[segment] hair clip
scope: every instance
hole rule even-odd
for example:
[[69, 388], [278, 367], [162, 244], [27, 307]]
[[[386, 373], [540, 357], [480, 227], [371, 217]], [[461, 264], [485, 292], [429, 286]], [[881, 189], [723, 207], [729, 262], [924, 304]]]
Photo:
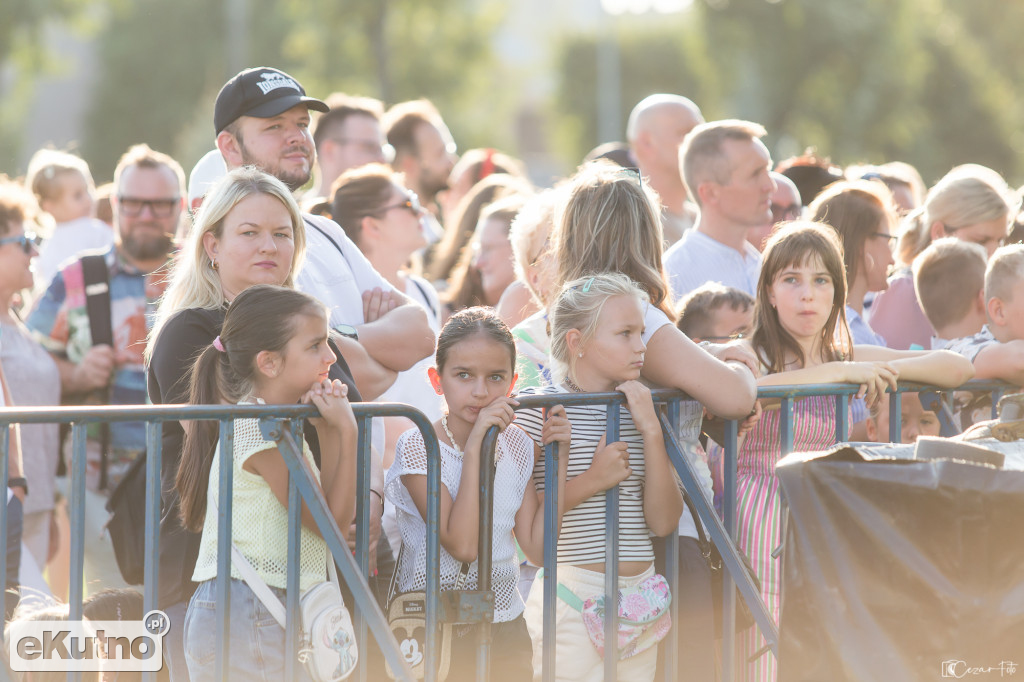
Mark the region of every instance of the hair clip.
[[584, 285], [582, 289], [583, 293], [588, 293], [592, 286], [594, 282], [595, 278], [591, 276]]
[[219, 335], [215, 337], [212, 343], [213, 347], [217, 350], [222, 353], [227, 352], [223, 344]]

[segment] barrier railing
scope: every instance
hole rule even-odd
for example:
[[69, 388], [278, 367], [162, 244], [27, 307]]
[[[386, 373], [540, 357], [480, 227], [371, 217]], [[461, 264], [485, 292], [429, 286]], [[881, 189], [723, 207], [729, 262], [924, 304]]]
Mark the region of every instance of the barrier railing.
[[[772, 654], [777, 656], [778, 629], [758, 589], [742, 568], [736, 544], [738, 421], [726, 420], [723, 446], [725, 474], [723, 512], [721, 519], [698, 484], [698, 476], [685, 456], [678, 439], [680, 403], [691, 399], [679, 391], [653, 390], [654, 403], [668, 407], [660, 416], [668, 454], [687, 494], [687, 504], [691, 503], [723, 558], [722, 679], [729, 682], [735, 678], [735, 586], [746, 603]], [[557, 505], [556, 464], [553, 459], [553, 444], [545, 447], [545, 527], [543, 593], [544, 602], [542, 678], [545, 682], [555, 679], [555, 602], [557, 591], [557, 539], [554, 534]], [[849, 402], [859, 389], [852, 384], [769, 386], [758, 391], [758, 399], [780, 400], [780, 444], [783, 457], [794, 449], [794, 402], [812, 396], [835, 396], [835, 442], [847, 440]], [[517, 410], [583, 405], [606, 406], [606, 443], [619, 439], [619, 406], [625, 401], [622, 393], [614, 393], [520, 395]], [[485, 437], [481, 465], [481, 523], [478, 573], [481, 591], [490, 589], [490, 511], [493, 492], [493, 460], [498, 430], [493, 426]], [[606, 604], [614, 603], [610, 596], [618, 593], [618, 486], [606, 491], [605, 584]], [[947, 398], [943, 405], [948, 413], [948, 397], [955, 391], [921, 384], [905, 383], [890, 393], [889, 435], [893, 442], [901, 441], [901, 394], [907, 392], [929, 392]], [[666, 575], [672, 594], [678, 594], [678, 535], [672, 532], [666, 538]], [[957, 389], [992, 393], [992, 418], [1000, 395], [1014, 388], [1001, 381], [972, 381]], [[488, 680], [490, 637], [485, 624], [478, 643], [477, 680]], [[665, 681], [680, 679], [675, 645], [666, 646], [663, 669]], [[617, 649], [610, 646], [604, 650], [604, 680], [617, 680]], [[617, 642], [618, 614], [614, 607], [605, 610], [605, 642]], [[678, 603], [674, 599], [671, 606], [673, 622], [678, 622]]]
[[[0, 470], [8, 477], [9, 425], [21, 423], [71, 423], [73, 454], [70, 470], [71, 552], [69, 620], [81, 620], [83, 605], [84, 515], [86, 425], [97, 422], [140, 421], [147, 423], [146, 534], [143, 597], [145, 613], [157, 607], [160, 502], [161, 424], [166, 421], [217, 420], [221, 422], [220, 495], [218, 538], [231, 537], [231, 515], [233, 418], [259, 418], [264, 436], [277, 442], [289, 469], [289, 512], [286, 640], [293, 655], [298, 644], [300, 499], [306, 502], [354, 598], [354, 618], [360, 652], [365, 652], [369, 628], [392, 668], [404, 679], [414, 679], [365, 580], [369, 570], [369, 511], [371, 418], [378, 416], [407, 416], [424, 435], [428, 462], [428, 486], [426, 578], [426, 680], [435, 680], [441, 614], [439, 521], [440, 481], [440, 453], [433, 427], [421, 412], [401, 404], [358, 404], [353, 406], [359, 424], [356, 551], [353, 557], [300, 450], [302, 419], [317, 416], [315, 408], [302, 406], [164, 406], [14, 409], [0, 409]], [[777, 652], [778, 630], [755, 586], [745, 575], [734, 543], [736, 524], [737, 421], [726, 421], [724, 443], [724, 507], [721, 519], [704, 494], [677, 438], [680, 403], [689, 399], [678, 391], [652, 391], [656, 403], [669, 406], [661, 418], [668, 453], [691, 503], [723, 557], [723, 680], [734, 679], [735, 590], [732, 576], [741, 576], [736, 586], [773, 654]], [[543, 679], [555, 678], [554, 609], [557, 586], [555, 519], [557, 497], [552, 445], [546, 451], [544, 617]], [[795, 401], [808, 396], [836, 396], [836, 441], [846, 441], [848, 403], [858, 387], [842, 384], [766, 387], [758, 392], [759, 399], [779, 399], [781, 455], [793, 451], [793, 410]], [[497, 429], [490, 429], [484, 442], [481, 466], [481, 516], [478, 572], [480, 593], [490, 592], [491, 505], [493, 498], [493, 460]], [[557, 405], [607, 405], [606, 442], [618, 440], [618, 408], [625, 398], [618, 393], [521, 396], [519, 410]], [[226, 677], [230, 655], [228, 640], [230, 544], [218, 543], [218, 599], [219, 605], [217, 669]], [[914, 384], [902, 384], [890, 396], [890, 440], [900, 441], [900, 400], [903, 392], [918, 391], [935, 394], [947, 409], [952, 390]], [[618, 579], [618, 524], [606, 523], [606, 595], [616, 595]], [[489, 679], [490, 629], [486, 609], [477, 611], [480, 621], [477, 666], [479, 680]], [[666, 538], [666, 576], [673, 594], [678, 590], [678, 537], [673, 533]], [[992, 393], [992, 415], [1000, 395], [1014, 388], [1002, 382], [972, 381], [957, 389]], [[674, 646], [668, 646], [664, 679], [677, 679], [678, 663]], [[616, 680], [617, 651], [605, 648], [605, 680]], [[618, 489], [613, 487], [606, 496], [606, 519], [618, 518]], [[609, 609], [605, 624], [605, 641], [616, 641], [617, 609]], [[7, 546], [7, 507], [0, 504], [0, 546]], [[288, 655], [286, 678], [294, 677], [297, 656]], [[0, 562], [0, 585], [6, 585], [7, 562]], [[358, 679], [366, 680], [366, 665], [360, 665]], [[673, 600], [673, 620], [679, 605]], [[154, 673], [146, 673], [144, 679], [156, 679]]]
[[[425, 659], [429, 670], [435, 669], [438, 652], [439, 539], [436, 532], [439, 524], [440, 456], [432, 425], [420, 411], [402, 404], [353, 404], [358, 425], [356, 547], [354, 558], [301, 451], [302, 419], [319, 415], [312, 406], [150, 406], [77, 408], [0, 409], [0, 461], [4, 476], [8, 476], [9, 425], [35, 423], [70, 423], [72, 448], [70, 483], [71, 552], [68, 620], [82, 620], [84, 589], [86, 425], [99, 422], [145, 422], [147, 433], [145, 536], [143, 613], [156, 609], [159, 580], [158, 558], [161, 506], [161, 424], [166, 421], [214, 420], [220, 421], [220, 452], [218, 521], [216, 670], [227, 680], [230, 658], [229, 622], [230, 604], [231, 543], [223, 540], [231, 537], [234, 419], [258, 418], [264, 437], [276, 441], [289, 470], [288, 513], [288, 565], [286, 599], [286, 679], [295, 679], [300, 630], [299, 617], [299, 533], [301, 522], [301, 500], [306, 503], [354, 599], [354, 623], [360, 652], [366, 652], [367, 628], [371, 630], [389, 665], [406, 681], [415, 680], [364, 577], [369, 573], [369, 512], [371, 418], [382, 416], [402, 416], [410, 419], [424, 433], [428, 465], [426, 613], [427, 625]], [[0, 545], [7, 546], [7, 505], [0, 505]], [[7, 585], [7, 562], [0, 562], [0, 585]], [[360, 665], [358, 679], [366, 680], [366, 665]], [[68, 680], [80, 680], [80, 672], [68, 672]], [[148, 682], [156, 679], [156, 673], [146, 672], [143, 678]]]

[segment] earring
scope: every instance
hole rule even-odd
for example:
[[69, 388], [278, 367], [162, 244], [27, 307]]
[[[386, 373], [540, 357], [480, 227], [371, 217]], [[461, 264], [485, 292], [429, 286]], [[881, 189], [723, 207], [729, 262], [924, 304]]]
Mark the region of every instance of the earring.
[[211, 266], [214, 271], [215, 269], [215, 271], [219, 269], [219, 265], [216, 258], [213, 258], [211, 262]]
[[581, 358], [585, 355], [584, 354], [583, 352], [579, 352], [578, 355], [579, 358]]

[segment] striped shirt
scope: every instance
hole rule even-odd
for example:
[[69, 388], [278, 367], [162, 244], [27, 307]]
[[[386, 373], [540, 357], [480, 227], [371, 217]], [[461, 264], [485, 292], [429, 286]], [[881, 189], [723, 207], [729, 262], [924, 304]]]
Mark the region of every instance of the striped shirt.
[[[654, 555], [643, 511], [645, 465], [642, 436], [636, 428], [630, 414], [624, 407], [620, 407], [620, 439], [627, 444], [632, 475], [619, 484], [619, 561], [653, 561]], [[557, 549], [558, 564], [578, 565], [605, 561], [605, 494], [603, 490], [564, 514]], [[606, 409], [604, 405], [566, 407], [566, 414], [572, 426], [572, 438], [568, 463], [568, 480], [580, 475], [590, 467], [596, 448], [606, 429]], [[543, 416], [539, 409], [525, 409], [517, 412], [515, 424], [523, 429], [540, 446]], [[545, 460], [542, 456], [535, 465], [533, 477], [538, 491], [544, 491]], [[573, 392], [562, 386], [524, 390], [520, 395], [566, 393]]]

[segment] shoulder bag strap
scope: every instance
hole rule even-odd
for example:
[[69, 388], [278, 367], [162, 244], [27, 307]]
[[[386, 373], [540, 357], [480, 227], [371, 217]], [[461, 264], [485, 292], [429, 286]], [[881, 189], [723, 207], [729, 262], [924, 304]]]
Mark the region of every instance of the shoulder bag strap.
[[[89, 321], [92, 346], [104, 344], [113, 347], [113, 338], [111, 304], [109, 280], [109, 269], [103, 254], [91, 254], [81, 258], [87, 316]], [[99, 490], [106, 490], [108, 486], [108, 456], [110, 436], [109, 423], [103, 421], [100, 425], [100, 457]], [[102, 402], [109, 403], [105, 398]]]
[[410, 278], [410, 280], [420, 292], [423, 298], [425, 303], [435, 318], [440, 320], [439, 311], [435, 309], [430, 297], [424, 287], [414, 278]]
[[313, 221], [308, 218], [304, 213], [303, 216], [303, 220], [305, 224], [315, 230], [330, 241], [348, 265], [348, 259], [342, 248], [335, 239]]
[[238, 548], [232, 542], [232, 562], [238, 570], [244, 580], [282, 628], [285, 628], [285, 608], [281, 601], [275, 596], [266, 583], [258, 574]]

